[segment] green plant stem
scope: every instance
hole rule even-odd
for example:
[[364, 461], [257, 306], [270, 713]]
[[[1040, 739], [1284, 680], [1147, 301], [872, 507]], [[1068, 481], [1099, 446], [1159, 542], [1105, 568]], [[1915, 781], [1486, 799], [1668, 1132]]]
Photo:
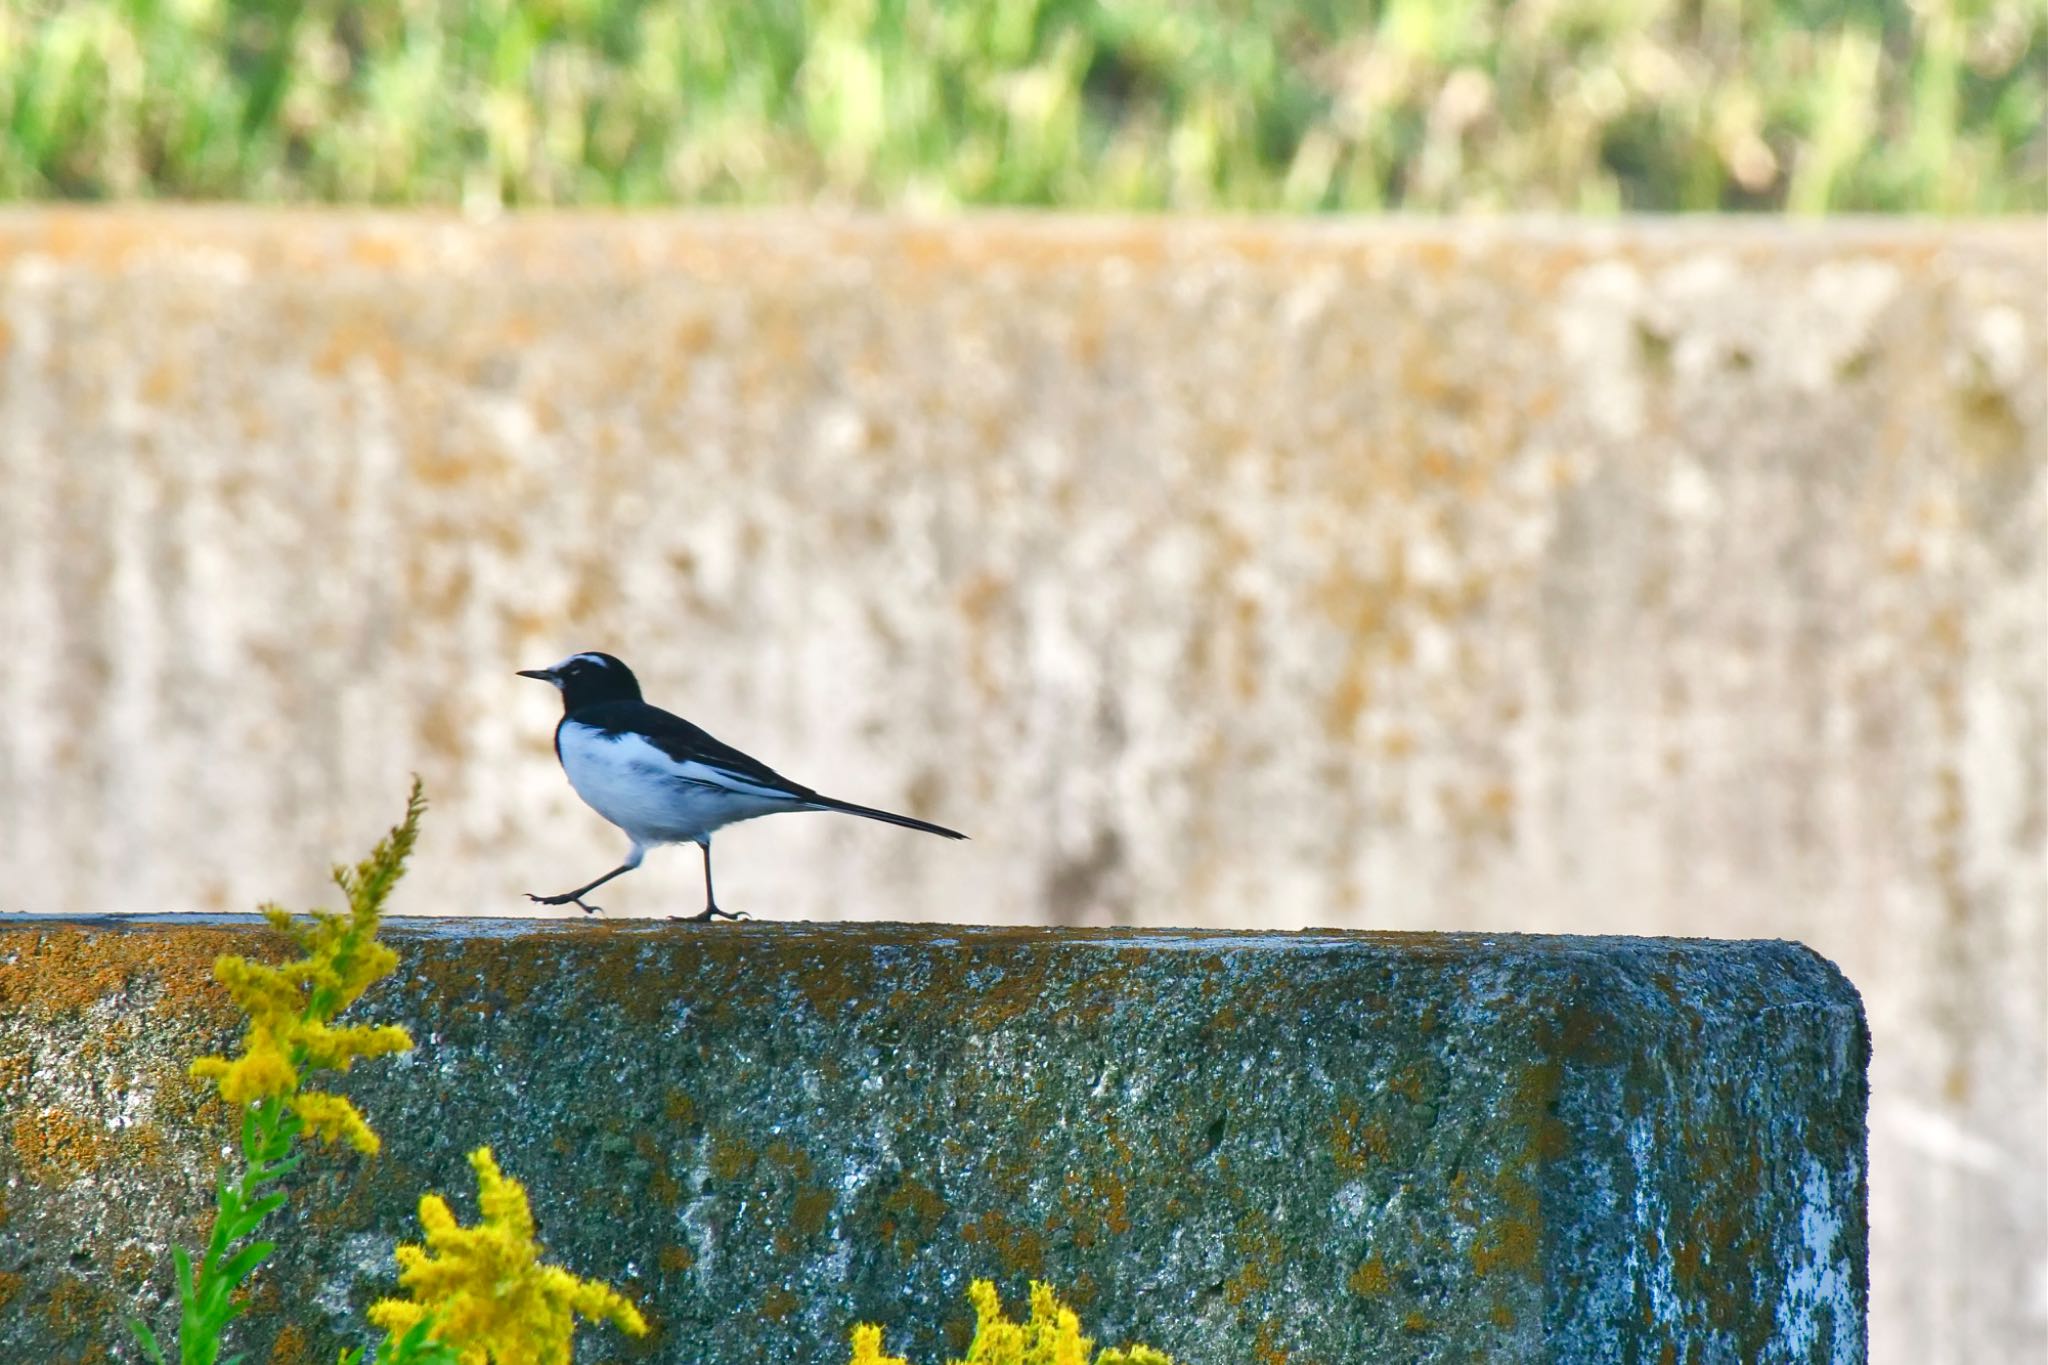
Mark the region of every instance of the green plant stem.
[[[173, 1247], [181, 1309], [177, 1344], [179, 1365], [219, 1365], [225, 1328], [245, 1310], [232, 1296], [275, 1250], [273, 1241], [247, 1241], [267, 1217], [287, 1202], [284, 1192], [270, 1188], [298, 1167], [299, 1158], [292, 1149], [303, 1125], [282, 1095], [261, 1100], [243, 1107], [241, 1139], [242, 1170], [232, 1182], [224, 1172], [217, 1184], [216, 1215], [195, 1277], [188, 1252], [181, 1247]], [[132, 1324], [151, 1362], [164, 1361], [160, 1346], [143, 1323]], [[295, 1050], [291, 1060], [295, 1073], [304, 1064], [303, 1050]]]
[[179, 1249], [182, 1308], [178, 1346], [181, 1365], [217, 1365], [225, 1327], [244, 1310], [232, 1297], [274, 1250], [274, 1242], [247, 1240], [268, 1215], [283, 1205], [287, 1196], [269, 1188], [298, 1166], [292, 1147], [302, 1125], [281, 1098], [269, 1098], [245, 1108], [242, 1139], [243, 1169], [233, 1183], [224, 1178], [219, 1182], [216, 1217], [196, 1278], [190, 1275], [189, 1261]]

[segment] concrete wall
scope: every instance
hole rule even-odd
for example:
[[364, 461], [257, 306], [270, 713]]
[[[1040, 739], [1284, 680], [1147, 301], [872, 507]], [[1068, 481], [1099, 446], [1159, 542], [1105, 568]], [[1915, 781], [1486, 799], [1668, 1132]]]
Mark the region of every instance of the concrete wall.
[[[570, 796], [548, 753], [553, 699], [510, 673], [586, 646], [625, 654], [662, 701], [806, 782], [968, 829], [966, 846], [822, 815], [766, 821], [720, 838], [721, 898], [763, 916], [1556, 930], [1800, 938], [1839, 962], [1865, 993], [1873, 1030], [1873, 1359], [1891, 1365], [2031, 1358], [2048, 1343], [2048, 1125], [2043, 1105], [2048, 819], [2047, 257], [2043, 225], [1294, 225], [993, 219], [936, 227], [744, 217], [437, 219], [190, 212], [0, 216], [0, 909], [220, 909], [316, 895], [318, 870], [384, 829], [417, 768], [436, 799], [408, 904], [507, 912], [610, 867], [620, 841]], [[700, 904], [694, 854], [666, 853], [602, 898], [616, 914], [660, 914]]]
[[[1868, 1039], [1855, 991], [1829, 964], [1793, 944], [1457, 935], [1267, 934], [882, 926], [570, 924], [464, 919], [399, 929], [400, 972], [362, 1001], [363, 1017], [408, 1028], [415, 1051], [355, 1067], [344, 1085], [385, 1142], [377, 1160], [320, 1155], [289, 1183], [297, 1198], [233, 1345], [278, 1365], [333, 1361], [396, 1278], [392, 1255], [427, 1188], [475, 1209], [462, 1155], [483, 1142], [531, 1189], [550, 1257], [629, 1292], [655, 1329], [639, 1344], [592, 1332], [581, 1358], [687, 1365], [835, 1365], [854, 1321], [883, 1322], [898, 1351], [930, 1364], [964, 1353], [965, 1284], [983, 1275], [1018, 1297], [1032, 1276], [1061, 1285], [1107, 1343], [1144, 1339], [1189, 1365], [1651, 1365], [1861, 1365], [1866, 1358], [1865, 1098]], [[165, 1322], [172, 1238], [192, 1241], [209, 1203], [208, 1167], [232, 1120], [184, 1075], [189, 1058], [227, 1043], [234, 1018], [205, 976], [216, 952], [277, 954], [268, 929], [186, 919], [135, 924], [0, 920], [0, 1182], [0, 1356], [11, 1362], [89, 1361], [135, 1311]]]

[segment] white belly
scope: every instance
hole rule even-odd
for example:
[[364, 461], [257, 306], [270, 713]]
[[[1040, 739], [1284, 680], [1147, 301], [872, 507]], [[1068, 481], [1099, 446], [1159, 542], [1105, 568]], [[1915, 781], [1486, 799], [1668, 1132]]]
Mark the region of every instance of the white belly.
[[574, 790], [591, 807], [641, 845], [704, 841], [721, 826], [767, 814], [804, 808], [806, 804], [697, 763], [679, 762], [636, 735], [607, 736], [602, 730], [565, 721], [558, 734], [561, 763]]

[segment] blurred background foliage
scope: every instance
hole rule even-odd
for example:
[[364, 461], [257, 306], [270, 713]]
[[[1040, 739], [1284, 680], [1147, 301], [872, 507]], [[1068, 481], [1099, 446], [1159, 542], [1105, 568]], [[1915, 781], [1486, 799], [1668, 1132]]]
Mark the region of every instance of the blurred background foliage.
[[885, 0], [0, 0], [0, 196], [16, 199], [182, 198], [492, 205], [818, 202], [914, 208], [996, 204], [1098, 209], [1369, 210], [1723, 210], [1997, 212], [2048, 208], [2048, 0], [1524, 0], [1100, 0], [1015, 0], [980, 4]]

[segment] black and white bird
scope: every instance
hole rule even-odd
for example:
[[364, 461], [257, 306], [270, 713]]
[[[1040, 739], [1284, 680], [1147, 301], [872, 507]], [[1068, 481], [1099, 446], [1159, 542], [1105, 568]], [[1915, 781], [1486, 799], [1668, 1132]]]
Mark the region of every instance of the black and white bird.
[[724, 744], [690, 722], [643, 701], [637, 678], [621, 660], [603, 652], [574, 653], [549, 669], [520, 670], [518, 675], [549, 682], [561, 691], [565, 711], [555, 731], [555, 750], [572, 787], [589, 806], [628, 835], [632, 845], [623, 864], [569, 893], [528, 898], [546, 905], [576, 904], [588, 914], [600, 908], [581, 899], [602, 884], [638, 867], [650, 847], [694, 841], [703, 850], [706, 905], [692, 920], [741, 917], [716, 905], [710, 854], [712, 833], [729, 824], [769, 814], [796, 811], [838, 811], [954, 839], [967, 836], [922, 820], [831, 798], [779, 775], [764, 764]]

